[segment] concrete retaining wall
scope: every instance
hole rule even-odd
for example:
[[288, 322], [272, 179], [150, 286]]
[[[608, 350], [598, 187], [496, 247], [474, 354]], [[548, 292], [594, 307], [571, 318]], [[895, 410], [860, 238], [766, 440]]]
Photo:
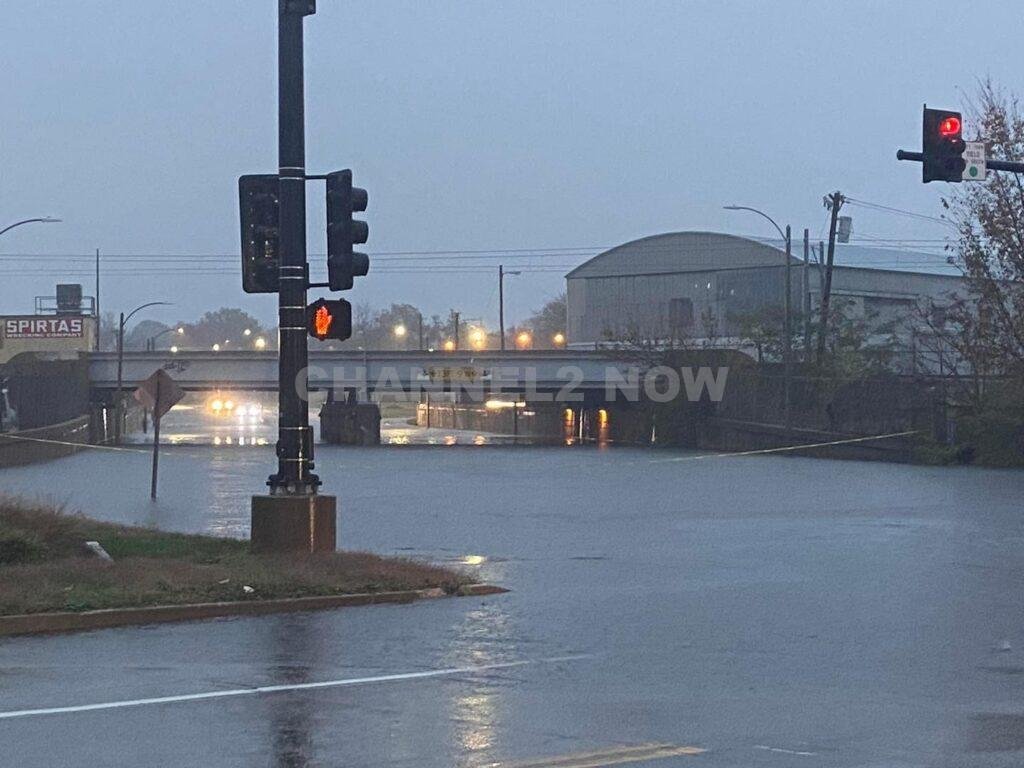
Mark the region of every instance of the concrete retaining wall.
[[34, 429], [0, 433], [0, 468], [27, 464], [54, 459], [70, 455], [84, 449], [91, 442], [90, 416], [82, 416], [58, 424]]

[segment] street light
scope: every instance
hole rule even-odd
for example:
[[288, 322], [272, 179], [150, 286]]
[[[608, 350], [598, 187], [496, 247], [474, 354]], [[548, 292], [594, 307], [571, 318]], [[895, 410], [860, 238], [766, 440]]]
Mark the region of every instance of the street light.
[[405, 325], [400, 323], [393, 328], [393, 334], [399, 341], [404, 340], [407, 334], [407, 329]]
[[125, 415], [123, 407], [123, 364], [124, 342], [124, 332], [127, 321], [138, 312], [144, 309], [155, 306], [170, 305], [170, 302], [157, 301], [146, 303], [135, 308], [127, 316], [120, 312], [118, 334], [117, 355], [117, 386], [115, 402], [116, 428], [117, 440], [120, 440], [123, 430]]
[[22, 225], [32, 223], [58, 223], [62, 221], [61, 219], [48, 216], [42, 217], [30, 218], [16, 222], [0, 230], [0, 235], [2, 235], [8, 231]]
[[787, 431], [791, 426], [790, 401], [792, 342], [791, 319], [791, 228], [788, 224], [784, 231], [772, 218], [762, 211], [751, 207], [730, 205], [723, 208], [727, 210], [740, 210], [752, 212], [761, 216], [772, 224], [782, 237], [785, 243], [785, 267], [784, 271], [785, 279], [783, 345], [784, 379], [784, 418]]
[[505, 275], [521, 275], [521, 270], [513, 270], [505, 271], [503, 265], [499, 265], [498, 275], [499, 277], [499, 323], [500, 345], [500, 350], [505, 352], [505, 335], [504, 312], [504, 293], [503, 288]]
[[524, 330], [519, 333], [516, 337], [517, 346], [521, 349], [528, 349], [532, 341], [532, 336], [529, 332]]
[[443, 342], [443, 347], [446, 352], [451, 352], [455, 351], [456, 347], [454, 340], [448, 339]]
[[118, 354], [117, 377], [117, 394], [119, 403], [122, 393], [122, 379], [125, 326], [128, 320], [138, 312], [149, 307], [165, 305], [168, 306], [172, 303], [161, 301], [155, 301], [146, 303], [135, 308], [127, 316], [122, 312], [120, 316], [118, 334]]
[[564, 346], [566, 339], [565, 335], [561, 332], [557, 332], [552, 339], [553, 343], [556, 347], [560, 347]]
[[486, 344], [486, 333], [481, 327], [474, 327], [470, 330], [469, 339], [471, 344], [475, 349], [479, 350], [483, 349]]
[[146, 347], [147, 351], [156, 351], [155, 346], [156, 340], [165, 335], [172, 332], [176, 333], [179, 335], [184, 335], [185, 331], [184, 327], [180, 326], [176, 328], [168, 328], [150, 337], [147, 341]]
[[254, 346], [257, 350], [261, 350], [261, 351], [265, 349], [267, 343], [265, 338], [261, 337], [257, 337], [254, 342]]

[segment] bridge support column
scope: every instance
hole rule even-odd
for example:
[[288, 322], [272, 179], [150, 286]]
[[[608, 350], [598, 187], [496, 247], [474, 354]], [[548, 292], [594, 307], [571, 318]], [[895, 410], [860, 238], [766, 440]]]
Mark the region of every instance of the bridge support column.
[[332, 552], [336, 550], [337, 526], [336, 497], [328, 495], [261, 495], [252, 497], [250, 543], [252, 552], [263, 554], [291, 554]]

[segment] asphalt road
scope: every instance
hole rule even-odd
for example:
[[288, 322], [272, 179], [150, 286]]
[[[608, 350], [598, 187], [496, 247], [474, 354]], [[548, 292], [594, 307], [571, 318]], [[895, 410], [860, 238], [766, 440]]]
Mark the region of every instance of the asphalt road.
[[[440, 448], [321, 449], [317, 468], [341, 500], [343, 545], [458, 563], [513, 591], [507, 595], [287, 616], [217, 621], [0, 641], [0, 766], [388, 766], [399, 768], [510, 766], [871, 766], [1017, 766], [1024, 763], [1024, 474], [1006, 471], [943, 469], [774, 457], [693, 460], [682, 454], [630, 450]], [[165, 498], [153, 509], [133, 489], [103, 490], [95, 481], [116, 459], [91, 453], [61, 460], [61, 494], [91, 514], [182, 529], [229, 531], [242, 516], [239, 488], [257, 489], [269, 466], [267, 450], [168, 449]], [[0, 489], [22, 492], [40, 486], [41, 466], [0, 474]], [[126, 456], [126, 474], [145, 469], [145, 457]]]

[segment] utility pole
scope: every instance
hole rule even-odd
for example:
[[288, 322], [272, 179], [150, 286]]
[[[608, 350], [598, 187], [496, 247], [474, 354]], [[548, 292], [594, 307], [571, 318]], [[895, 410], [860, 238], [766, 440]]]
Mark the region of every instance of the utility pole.
[[825, 207], [831, 210], [829, 238], [823, 290], [820, 309], [821, 315], [819, 322], [819, 333], [817, 347], [817, 361], [819, 365], [823, 362], [825, 351], [829, 312], [832, 277], [837, 229], [838, 213], [844, 201], [842, 194], [838, 190], [825, 198]]
[[95, 340], [95, 350], [100, 352], [101, 346], [100, 338], [101, 336], [101, 323], [102, 321], [100, 311], [100, 251], [97, 247], [95, 251], [95, 287], [94, 310], [96, 319]]
[[417, 310], [418, 314], [418, 351], [424, 351], [424, 343], [423, 322], [423, 318], [422, 311]]
[[824, 295], [825, 279], [824, 266], [825, 268], [825, 246], [823, 241], [819, 240], [817, 254], [818, 270], [817, 270], [819, 286], [819, 292], [822, 297]]
[[455, 351], [460, 349], [460, 313], [454, 310], [452, 313]]
[[785, 285], [784, 308], [784, 345], [783, 349], [784, 361], [784, 421], [787, 432], [791, 427], [791, 416], [790, 401], [792, 370], [792, 318], [791, 295], [791, 226], [787, 225], [785, 231]]
[[809, 270], [810, 249], [809, 240], [809, 229], [805, 228], [803, 234], [803, 256], [802, 281], [802, 302], [801, 300], [803, 319], [803, 349], [804, 353], [803, 357], [805, 362], [810, 361], [811, 339], [811, 325], [810, 314], [811, 308], [810, 293]]
[[504, 306], [503, 283], [504, 274], [503, 265], [499, 265], [498, 269], [499, 283], [499, 323], [500, 345], [500, 351], [505, 352], [505, 337], [504, 314]]

